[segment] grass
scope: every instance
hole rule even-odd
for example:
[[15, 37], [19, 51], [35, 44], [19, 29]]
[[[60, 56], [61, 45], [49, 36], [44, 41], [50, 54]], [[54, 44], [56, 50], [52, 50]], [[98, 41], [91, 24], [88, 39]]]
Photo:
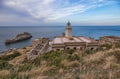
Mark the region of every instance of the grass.
[[19, 52], [15, 51], [11, 54], [5, 55], [4, 55], [0, 57], [0, 67], [1, 71], [3, 69], [10, 69], [13, 65], [8, 62], [9, 61], [15, 58], [16, 57], [21, 55]]
[[14, 59], [16, 57], [21, 55], [18, 51], [14, 51], [12, 54], [4, 55], [0, 57], [0, 60], [4, 60], [7, 61]]
[[[119, 79], [120, 77], [119, 73], [120, 71], [120, 48], [116, 48], [112, 49], [112, 48], [104, 50], [98, 50], [92, 51], [88, 50], [82, 51], [69, 50], [61, 51], [53, 51], [43, 54], [39, 56], [33, 60], [27, 60], [26, 56], [27, 48], [20, 51], [25, 51], [23, 52], [22, 53], [18, 51], [20, 54], [16, 54], [16, 53], [11, 54], [1, 57], [0, 62], [0, 78], [3, 79], [41, 79]], [[23, 62], [17, 63], [19, 64], [14, 64], [14, 62], [11, 65], [10, 61], [12, 61], [18, 62], [19, 60]], [[4, 72], [6, 72], [7, 73], [3, 75]]]
[[0, 59], [0, 70], [7, 69], [9, 69], [13, 66], [10, 64], [6, 61], [1, 61]]

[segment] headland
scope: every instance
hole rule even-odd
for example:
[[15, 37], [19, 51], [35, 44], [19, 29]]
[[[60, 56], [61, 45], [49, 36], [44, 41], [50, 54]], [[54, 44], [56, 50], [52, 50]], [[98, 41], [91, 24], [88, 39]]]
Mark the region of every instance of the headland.
[[11, 79], [15, 78], [19, 79], [23, 78], [24, 79], [98, 79], [115, 79], [120, 78], [120, 74], [119, 76], [120, 70], [120, 37], [114, 36], [106, 36], [100, 37], [97, 41], [93, 38], [82, 36], [73, 36], [72, 33], [72, 27], [70, 26], [70, 22], [68, 22], [66, 28], [66, 32], [59, 36], [54, 37], [51, 41], [49, 38], [39, 38], [32, 41], [32, 45], [27, 47], [16, 49], [11, 49], [0, 55], [0, 78], [5, 79]]

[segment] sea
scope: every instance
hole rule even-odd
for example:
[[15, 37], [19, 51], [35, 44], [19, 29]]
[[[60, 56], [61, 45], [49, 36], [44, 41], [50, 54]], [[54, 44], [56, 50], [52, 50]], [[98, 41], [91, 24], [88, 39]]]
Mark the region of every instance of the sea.
[[[11, 48], [22, 48], [28, 46], [30, 46], [32, 44], [32, 40], [37, 39], [35, 38], [47, 37], [52, 40], [55, 36], [61, 36], [64, 31], [65, 33], [65, 27], [61, 26], [24, 26], [26, 27], [20, 26], [22, 27], [18, 26], [14, 27], [8, 26], [10, 27], [0, 27], [0, 52], [3, 51], [7, 50]], [[95, 39], [99, 39], [99, 37], [104, 36], [119, 36], [120, 38], [120, 26], [72, 26], [72, 35], [75, 36], [82, 36], [91, 37]], [[16, 36], [17, 34], [22, 33], [24, 32], [28, 32], [31, 33], [33, 37], [31, 39], [16, 43], [8, 45], [5, 45], [4, 42], [6, 39], [10, 39]]]

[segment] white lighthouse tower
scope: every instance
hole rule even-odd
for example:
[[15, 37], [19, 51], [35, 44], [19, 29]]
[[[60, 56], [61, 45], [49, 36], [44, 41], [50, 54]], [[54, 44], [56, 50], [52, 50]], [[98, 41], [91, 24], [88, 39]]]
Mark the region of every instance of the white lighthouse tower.
[[66, 28], [66, 30], [65, 37], [70, 38], [72, 38], [72, 34], [71, 31], [72, 33], [71, 23], [68, 21]]

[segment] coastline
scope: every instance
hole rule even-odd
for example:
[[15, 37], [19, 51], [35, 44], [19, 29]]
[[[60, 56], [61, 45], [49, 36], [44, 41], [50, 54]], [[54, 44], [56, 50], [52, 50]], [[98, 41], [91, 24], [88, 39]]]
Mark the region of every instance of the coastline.
[[[2, 79], [15, 78], [19, 78], [17, 79], [23, 78], [32, 79], [43, 78], [43, 79], [52, 78], [58, 79], [58, 77], [64, 79], [69, 79], [67, 78], [73, 79], [86, 78], [84, 79], [92, 78], [90, 79], [103, 78], [113, 78], [115, 79], [119, 77], [120, 67], [119, 59], [120, 55], [120, 37], [112, 36], [103, 36], [96, 40], [93, 38], [82, 36], [72, 36], [72, 29], [69, 22], [68, 23], [66, 29], [66, 33], [61, 36], [58, 36], [54, 37], [51, 41], [49, 40], [51, 39], [42, 37], [40, 38], [34, 39], [31, 46], [17, 49], [11, 49], [1, 55], [0, 56], [0, 75]], [[115, 74], [112, 74], [112, 76], [109, 74], [114, 72], [110, 70], [113, 69]], [[5, 75], [2, 73], [7, 72]], [[83, 75], [85, 76], [80, 76]]]
[[[22, 28], [13, 28], [15, 27], [11, 28], [10, 27], [6, 28], [1, 28], [0, 31], [0, 51], [2, 51], [12, 48], [19, 48], [27, 46], [30, 46], [31, 45], [31, 41], [40, 37], [47, 37], [51, 39], [55, 38], [53, 37], [55, 36], [59, 36], [63, 31], [64, 33], [64, 27], [66, 26], [59, 26], [61, 27], [54, 26], [50, 28], [49, 27], [45, 26], [47, 27], [41, 27], [31, 28], [33, 27], [29, 28], [28, 27]], [[73, 35], [75, 36], [80, 35], [89, 37], [89, 36], [93, 38], [97, 39], [101, 36], [106, 36], [111, 35], [116, 36], [120, 36], [120, 28], [118, 27], [107, 26], [105, 27], [101, 27], [93, 26], [95, 27], [89, 26], [86, 27], [82, 26], [73, 26]], [[28, 32], [32, 34], [33, 35], [32, 39], [26, 41], [20, 42], [22, 43], [18, 43], [11, 45], [5, 46], [4, 44], [4, 40], [10, 38], [14, 37], [17, 33], [18, 34], [24, 32]], [[17, 30], [15, 31], [13, 33], [13, 30]], [[47, 29], [49, 28], [49, 30]]]

